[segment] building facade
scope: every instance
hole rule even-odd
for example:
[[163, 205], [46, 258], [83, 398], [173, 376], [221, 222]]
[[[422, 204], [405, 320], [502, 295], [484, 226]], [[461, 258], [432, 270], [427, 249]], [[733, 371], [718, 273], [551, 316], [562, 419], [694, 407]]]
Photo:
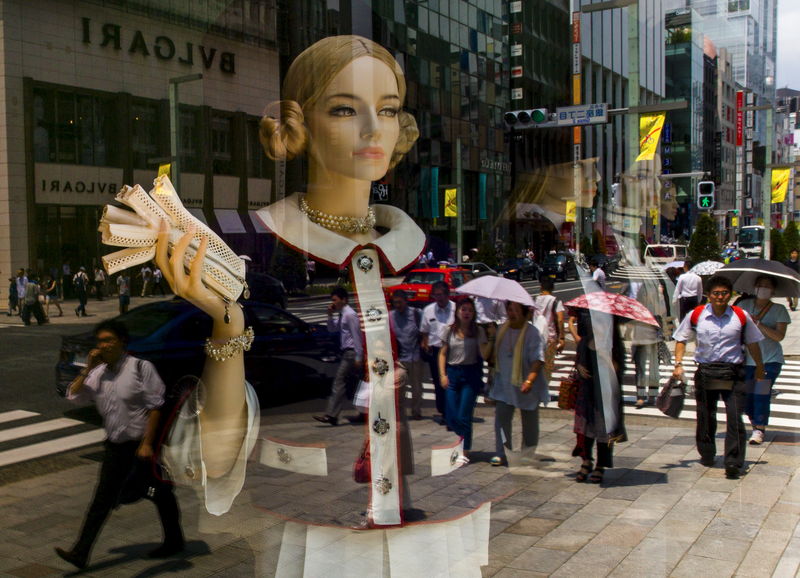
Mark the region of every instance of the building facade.
[[0, 160], [0, 218], [4, 234], [0, 241], [0, 271], [29, 267], [38, 271], [96, 265], [103, 252], [96, 229], [104, 205], [111, 202], [122, 185], [137, 183], [148, 189], [161, 163], [170, 161], [169, 80], [202, 73], [202, 79], [179, 85], [180, 117], [178, 145], [181, 164], [181, 198], [189, 209], [236, 245], [239, 238], [244, 248], [256, 238], [257, 227], [247, 213], [275, 199], [274, 163], [267, 162], [258, 140], [258, 122], [266, 103], [278, 99], [278, 60], [275, 4], [259, 1], [241, 2], [220, 12], [215, 2], [175, 3], [164, 9], [160, 2], [58, 1], [8, 1], [1, 3], [4, 71], [0, 79], [5, 93], [0, 108], [4, 154]]

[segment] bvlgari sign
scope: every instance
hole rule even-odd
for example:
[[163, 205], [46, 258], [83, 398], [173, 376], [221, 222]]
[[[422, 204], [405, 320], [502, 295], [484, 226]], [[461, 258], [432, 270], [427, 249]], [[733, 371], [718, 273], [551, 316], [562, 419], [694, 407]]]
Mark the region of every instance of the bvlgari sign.
[[119, 168], [101, 167], [48, 163], [35, 163], [35, 199], [37, 204], [80, 205], [103, 205], [112, 202], [115, 196], [122, 186], [123, 171]]
[[231, 52], [221, 51], [214, 47], [209, 47], [202, 45], [195, 46], [192, 42], [177, 42], [165, 35], [146, 35], [140, 30], [124, 31], [120, 25], [112, 23], [105, 23], [101, 25], [96, 25], [87, 17], [82, 17], [82, 39], [84, 44], [98, 44], [103, 48], [108, 48], [119, 51], [126, 50], [130, 55], [138, 54], [144, 57], [152, 56], [159, 60], [167, 61], [176, 59], [180, 63], [190, 67], [194, 65], [196, 55], [206, 70], [217, 66], [222, 73], [235, 74], [235, 54]]

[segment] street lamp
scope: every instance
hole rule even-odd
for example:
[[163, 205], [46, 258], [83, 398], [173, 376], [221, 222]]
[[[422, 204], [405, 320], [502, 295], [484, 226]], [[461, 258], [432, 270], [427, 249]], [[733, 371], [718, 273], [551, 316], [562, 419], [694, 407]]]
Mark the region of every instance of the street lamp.
[[182, 83], [203, 79], [203, 73], [197, 73], [178, 77], [169, 78], [170, 135], [170, 157], [171, 155], [170, 179], [176, 191], [181, 195], [180, 182], [180, 166], [179, 143], [179, 123], [180, 119], [179, 110], [178, 85]]

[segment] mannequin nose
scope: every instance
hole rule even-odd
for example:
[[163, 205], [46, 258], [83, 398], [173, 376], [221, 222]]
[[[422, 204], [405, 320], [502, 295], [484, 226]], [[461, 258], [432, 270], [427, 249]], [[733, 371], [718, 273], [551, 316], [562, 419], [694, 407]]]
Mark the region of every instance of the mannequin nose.
[[371, 111], [362, 117], [364, 119], [361, 132], [361, 136], [365, 138], [376, 138], [380, 133], [380, 128], [378, 115], [373, 111]]

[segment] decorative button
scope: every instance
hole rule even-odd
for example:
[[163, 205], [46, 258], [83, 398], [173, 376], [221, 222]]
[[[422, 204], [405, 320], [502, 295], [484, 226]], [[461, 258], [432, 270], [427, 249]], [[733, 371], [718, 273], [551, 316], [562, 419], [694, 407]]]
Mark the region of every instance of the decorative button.
[[186, 465], [184, 471], [185, 474], [187, 478], [191, 479], [195, 479], [195, 472], [194, 468], [190, 465]]
[[372, 364], [372, 369], [377, 375], [382, 376], [386, 374], [389, 370], [389, 366], [388, 362], [384, 359], [380, 358], [376, 358]]
[[278, 458], [281, 463], [286, 464], [290, 463], [292, 461], [292, 457], [289, 452], [282, 448], [278, 448], [277, 451]]
[[369, 322], [376, 322], [382, 320], [382, 311], [378, 308], [372, 305], [366, 312], [366, 317]]
[[450, 464], [451, 466], [455, 466], [457, 462], [459, 457], [459, 453], [458, 450], [454, 450], [451, 455], [450, 458]]
[[388, 494], [391, 490], [393, 486], [389, 479], [382, 475], [375, 481], [375, 486], [378, 492], [384, 495]]
[[390, 425], [388, 421], [381, 417], [379, 412], [377, 419], [373, 423], [372, 428], [375, 433], [379, 435], [384, 435], [390, 431]]
[[362, 272], [367, 273], [373, 268], [374, 262], [372, 258], [367, 255], [360, 255], [357, 260], [357, 266]]

